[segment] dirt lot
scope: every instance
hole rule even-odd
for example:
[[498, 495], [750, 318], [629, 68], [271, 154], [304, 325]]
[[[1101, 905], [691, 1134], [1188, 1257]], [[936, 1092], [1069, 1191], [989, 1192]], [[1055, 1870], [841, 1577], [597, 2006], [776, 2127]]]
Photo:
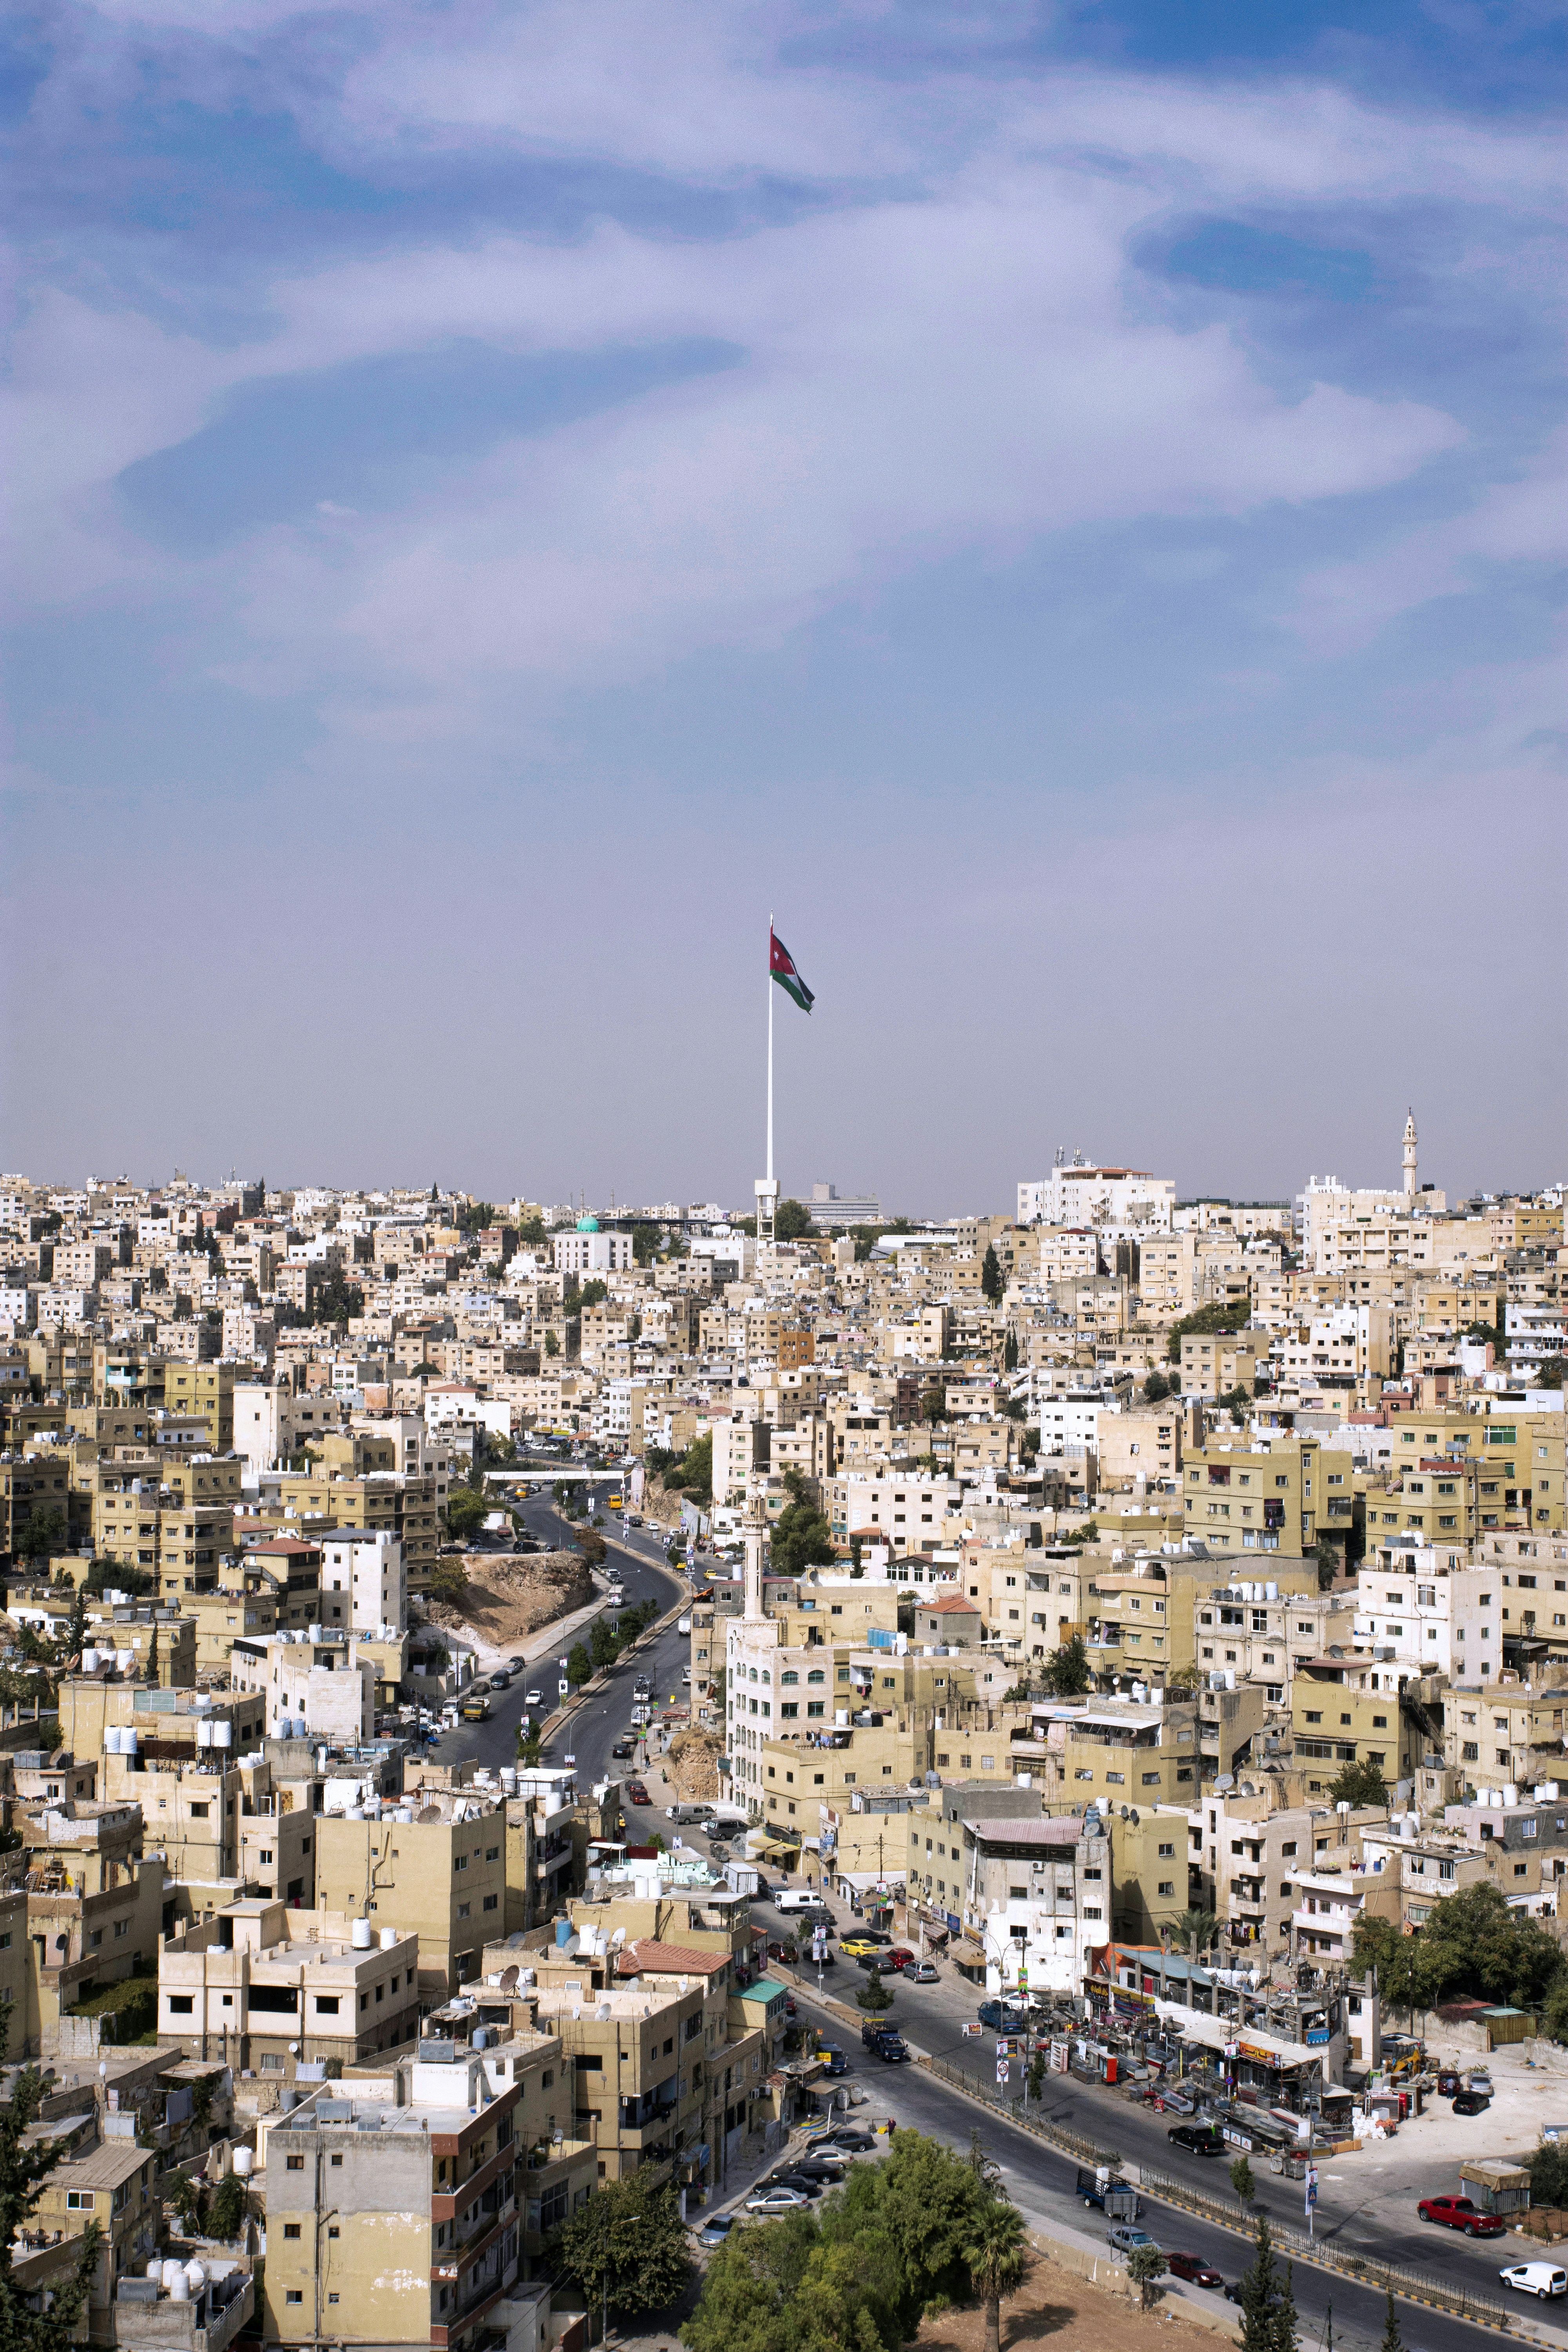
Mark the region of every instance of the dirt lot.
[[460, 1609], [432, 1601], [428, 1606], [431, 1622], [450, 1629], [469, 1628], [485, 1651], [505, 1653], [539, 1627], [593, 1601], [595, 1588], [582, 1558], [573, 1550], [518, 1556], [472, 1553], [464, 1555], [463, 1567], [468, 1580], [468, 1595]]
[[[1135, 2302], [1078, 2277], [1065, 2268], [1037, 2255], [1017, 2294], [1002, 2304], [1001, 2343], [1004, 2352], [1021, 2352], [1021, 2347], [1051, 2340], [1064, 2352], [1215, 2352], [1224, 2340], [1212, 2329], [1179, 2315], [1170, 2301], [1141, 2313]], [[924, 2322], [916, 2341], [920, 2352], [984, 2352], [984, 2313], [983, 2305], [953, 2309]]]
[[718, 1759], [721, 1751], [717, 1735], [689, 1728], [676, 1735], [664, 1759], [665, 1770], [679, 1800], [694, 1802], [719, 1798]]

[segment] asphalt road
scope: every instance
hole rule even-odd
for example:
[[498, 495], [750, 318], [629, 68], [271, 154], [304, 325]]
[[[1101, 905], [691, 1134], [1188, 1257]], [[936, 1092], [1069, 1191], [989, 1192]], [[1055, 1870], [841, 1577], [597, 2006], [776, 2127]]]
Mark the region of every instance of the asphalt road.
[[[611, 1762], [609, 1749], [629, 1723], [633, 1685], [640, 1673], [650, 1674], [658, 1701], [685, 1693], [680, 1675], [689, 1660], [689, 1638], [671, 1629], [652, 1643], [625, 1654], [612, 1670], [608, 1696], [593, 1696], [574, 1717], [568, 1736], [557, 1733], [546, 1743], [545, 1762], [559, 1764], [573, 1753], [581, 1785], [634, 1768]], [[432, 1754], [443, 1764], [468, 1759], [492, 1769], [515, 1762], [518, 1725], [525, 1708], [524, 1692], [531, 1685], [544, 1691], [547, 1708], [554, 1705], [559, 1658], [580, 1635], [574, 1633], [557, 1645], [544, 1628], [519, 1646], [531, 1663], [505, 1692], [491, 1695], [491, 1717], [482, 1724], [465, 1724], [444, 1735]], [[652, 1598], [663, 1612], [689, 1591], [685, 1577], [666, 1568], [661, 1538], [643, 1529], [620, 1534], [619, 1520], [605, 1514], [602, 1533], [624, 1571], [622, 1596], [626, 1606]], [[564, 1549], [574, 1539], [579, 1526], [562, 1517], [545, 1494], [535, 1494], [521, 1508], [526, 1530], [553, 1549]], [[607, 1473], [603, 1485], [593, 1491], [597, 1505], [619, 1484], [618, 1478]]]
[[[774, 1969], [795, 1990], [803, 2011], [818, 2017], [851, 2061], [861, 2086], [901, 2120], [964, 2146], [978, 2124], [989, 2151], [1007, 2167], [1009, 2189], [1026, 2210], [1101, 2235], [1104, 2224], [1072, 2194], [1076, 2160], [1055, 2152], [916, 2066], [887, 2068], [861, 2053], [856, 2026], [816, 2004], [814, 1970]], [[1516, 2317], [1552, 2336], [1568, 2336], [1565, 2305], [1517, 2297], [1502, 2287], [1498, 2270], [1535, 2252], [1514, 2237], [1479, 2242], [1420, 2221], [1414, 2209], [1420, 2195], [1455, 2189], [1451, 2178], [1410, 2183], [1372, 2203], [1358, 2201], [1352, 2158], [1343, 2184], [1322, 2182], [1315, 2234], [1339, 2250], [1410, 2265], [1454, 2288], [1466, 2287], [1502, 2302]], [[1043, 2118], [1120, 2155], [1123, 2161], [1157, 2170], [1214, 2200], [1229, 2195], [1228, 2163], [1171, 2147], [1166, 2134], [1180, 2120], [1068, 2076], [1047, 2080]], [[944, 1965], [941, 1986], [899, 1988], [889, 2017], [916, 2046], [973, 2075], [977, 2089], [994, 2096], [995, 2036], [963, 2036], [960, 2022], [973, 2018], [980, 1998]], [[1385, 2307], [1376, 2294], [1338, 2275], [1314, 2270], [1299, 2272], [1295, 2284], [1304, 2345], [1313, 2344], [1331, 2300], [1335, 2328], [1380, 2341]], [[1194, 2252], [1231, 2279], [1247, 2264], [1245, 2239], [1149, 2200], [1142, 2224], [1166, 2250]], [[1436, 2352], [1474, 2341], [1478, 2330], [1442, 2313], [1403, 2304], [1402, 2328], [1407, 2352]], [[1256, 2208], [1296, 2231], [1304, 2227], [1303, 2188], [1255, 2164]], [[822, 1988], [831, 1998], [851, 2003], [861, 1972], [840, 1959]], [[752, 1913], [779, 1937], [793, 1930], [788, 1916], [757, 1904]], [[844, 1934], [854, 1925], [844, 1905], [831, 1904]]]

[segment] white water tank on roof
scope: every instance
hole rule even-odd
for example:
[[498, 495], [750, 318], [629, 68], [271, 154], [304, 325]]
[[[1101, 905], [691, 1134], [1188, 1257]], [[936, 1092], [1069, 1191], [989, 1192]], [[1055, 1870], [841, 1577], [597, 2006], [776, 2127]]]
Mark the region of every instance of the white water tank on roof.
[[81, 1665], [83, 1673], [91, 1673], [97, 1671], [100, 1662], [100, 1654], [95, 1647], [84, 1647], [81, 1655]]
[[189, 2289], [193, 2296], [199, 2294], [206, 2283], [205, 2270], [199, 2261], [193, 2259], [184, 2265], [184, 2273]]
[[120, 1752], [132, 1756], [137, 1753], [139, 1745], [139, 1734], [134, 1727], [122, 1727], [120, 1735]]
[[1516, 1807], [1519, 1801], [1519, 1791], [1517, 1784], [1505, 1784], [1502, 1793], [1502, 1801], [1505, 1807]]
[[351, 1948], [356, 1950], [367, 1950], [374, 1948], [375, 1933], [368, 1918], [359, 1917], [351, 1922]]
[[241, 2146], [233, 2150], [233, 2168], [235, 2175], [242, 2179], [249, 2178], [254, 2167], [254, 2153], [249, 2147]]
[[135, 1663], [135, 1653], [133, 1648], [117, 1649], [113, 1654], [117, 1669], [122, 1673], [130, 1673]]
[[386, 1951], [396, 1948], [398, 1940], [398, 1931], [394, 1927], [387, 1927], [380, 1929], [379, 1937], [380, 1948]]
[[103, 1746], [105, 1753], [121, 1753], [121, 1731], [118, 1726], [105, 1725], [103, 1734]]

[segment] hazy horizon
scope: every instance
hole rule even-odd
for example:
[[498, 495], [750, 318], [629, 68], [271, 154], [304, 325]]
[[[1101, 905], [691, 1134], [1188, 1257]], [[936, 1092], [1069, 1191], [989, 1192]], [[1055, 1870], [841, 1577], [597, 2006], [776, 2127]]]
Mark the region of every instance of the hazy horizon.
[[11, 770], [0, 801], [8, 951], [0, 1163], [31, 1172], [248, 1169], [277, 1181], [447, 1182], [487, 1194], [747, 1201], [762, 1163], [768, 910], [817, 998], [810, 1019], [778, 1001], [778, 1174], [792, 1192], [826, 1180], [919, 1216], [1000, 1208], [1063, 1147], [1174, 1176], [1180, 1192], [1289, 1198], [1314, 1171], [1393, 1186], [1406, 1105], [1415, 1106], [1423, 1176], [1452, 1195], [1550, 1184], [1566, 1172], [1562, 605], [1568, 478], [1562, 367], [1563, 16], [1521, 1], [1450, 18], [1413, 0], [1155, 8], [1152, 0], [672, 6], [68, 0], [13, 20], [5, 90], [18, 301], [8, 383]]

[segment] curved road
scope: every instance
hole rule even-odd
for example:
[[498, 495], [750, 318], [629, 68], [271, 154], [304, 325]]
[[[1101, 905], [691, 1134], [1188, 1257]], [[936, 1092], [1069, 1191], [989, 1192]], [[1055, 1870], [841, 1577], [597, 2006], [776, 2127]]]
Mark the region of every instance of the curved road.
[[[611, 1774], [627, 1776], [634, 1767], [612, 1761], [609, 1750], [628, 1727], [634, 1683], [646, 1671], [654, 1681], [656, 1698], [663, 1704], [685, 1695], [680, 1675], [689, 1662], [689, 1639], [672, 1627], [619, 1658], [611, 1671], [607, 1694], [594, 1693], [572, 1718], [569, 1733], [555, 1732], [546, 1744], [545, 1761], [558, 1764], [573, 1753], [581, 1787]], [[514, 1763], [525, 1690], [531, 1685], [545, 1691], [547, 1709], [554, 1705], [559, 1658], [583, 1633], [555, 1637], [544, 1627], [519, 1645], [531, 1664], [506, 1691], [491, 1695], [492, 1717], [484, 1724], [465, 1724], [444, 1735], [433, 1754], [445, 1764], [470, 1758], [491, 1769]], [[652, 1598], [664, 1612], [688, 1593], [687, 1580], [666, 1567], [661, 1537], [644, 1528], [619, 1534], [619, 1521], [606, 1513], [603, 1534], [625, 1573], [620, 1595], [627, 1606]], [[565, 1549], [574, 1540], [579, 1526], [562, 1517], [547, 1495], [535, 1493], [521, 1507], [526, 1531], [553, 1549]], [[595, 1507], [620, 1484], [618, 1475], [608, 1473], [592, 1493]], [[612, 1602], [605, 1595], [602, 1613], [611, 1613]], [[654, 1817], [642, 1816], [651, 1834]]]

